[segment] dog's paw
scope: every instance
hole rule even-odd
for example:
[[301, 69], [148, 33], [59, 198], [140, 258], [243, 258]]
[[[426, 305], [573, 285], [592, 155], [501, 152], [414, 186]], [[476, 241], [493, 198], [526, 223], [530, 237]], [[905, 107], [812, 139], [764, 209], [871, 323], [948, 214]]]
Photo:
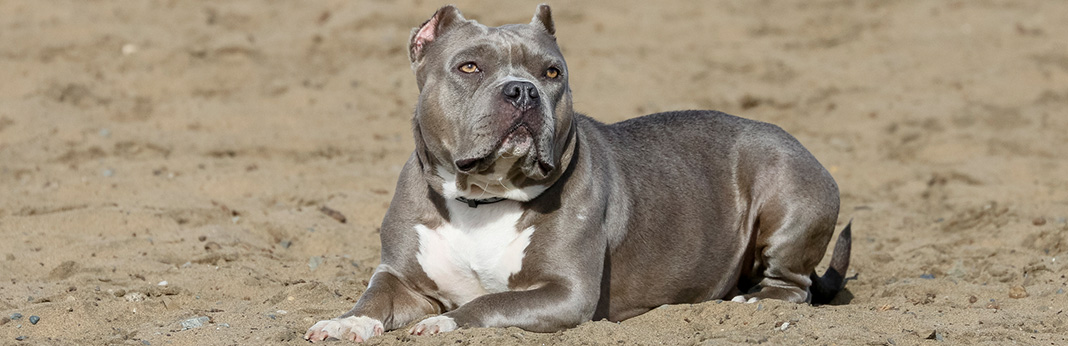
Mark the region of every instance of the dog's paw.
[[439, 315], [425, 319], [414, 326], [409, 330], [409, 334], [414, 335], [432, 335], [444, 332], [448, 332], [457, 329], [458, 326], [452, 318], [443, 315]]
[[322, 320], [313, 325], [307, 332], [304, 337], [307, 340], [314, 342], [330, 339], [348, 340], [358, 342], [366, 341], [373, 336], [381, 336], [384, 332], [383, 324], [379, 320], [364, 316], [356, 317], [337, 318], [329, 320]]
[[731, 299], [732, 302], [743, 303], [753, 303], [759, 301], [760, 298], [756, 297], [751, 297], [747, 299], [746, 297], [742, 295], [738, 295]]

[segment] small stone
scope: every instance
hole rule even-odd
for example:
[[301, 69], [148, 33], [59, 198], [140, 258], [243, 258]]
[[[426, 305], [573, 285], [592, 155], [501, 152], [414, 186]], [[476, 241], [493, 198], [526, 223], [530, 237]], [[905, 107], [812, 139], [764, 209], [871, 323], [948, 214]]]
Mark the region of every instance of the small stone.
[[205, 241], [206, 241], [207, 237], [204, 235], [200, 235], [199, 237], [198, 235], [198, 240], [202, 242]]
[[987, 304], [986, 308], [998, 310], [996, 309], [1000, 309], [1000, 306], [998, 302], [994, 299], [990, 299], [990, 302]]
[[287, 249], [292, 245], [292, 241], [288, 240], [284, 240], [279, 243], [279, 244], [282, 248]]
[[182, 330], [186, 330], [190, 329], [199, 328], [210, 321], [210, 317], [204, 316], [192, 318], [185, 320], [181, 321], [180, 323]]
[[758, 304], [756, 310], [758, 311], [763, 310], [763, 306], [762, 304]]
[[942, 333], [936, 330], [933, 330], [930, 335], [926, 337], [926, 339], [931, 340], [944, 341], [944, 337]]
[[8, 317], [3, 317], [1, 318], [0, 319], [0, 326], [4, 325], [11, 321], [12, 320]]
[[23, 341], [29, 338], [26, 336], [19, 336], [14, 339], [18, 341]]
[[319, 256], [314, 256], [309, 258], [308, 265], [312, 271], [316, 270], [323, 262], [323, 257]]
[[220, 323], [216, 325], [220, 328], [230, 328], [230, 325], [227, 323]]
[[1065, 292], [1063, 288], [1059, 288], [1056, 292], [1056, 294], [1064, 294]]
[[117, 289], [115, 290], [108, 290], [116, 297], [123, 297], [125, 296], [127, 292], [123, 289]]
[[1033, 225], [1037, 226], [1041, 226], [1046, 224], [1046, 222], [1045, 218], [1041, 217], [1037, 217], [1032, 220]]
[[978, 298], [975, 296], [970, 296], [968, 300], [970, 304], [973, 304], [977, 302]]
[[1009, 292], [1009, 296], [1010, 298], [1019, 299], [1028, 297], [1029, 295], [1024, 287], [1020, 285], [1016, 285], [1011, 288]]
[[105, 177], [112, 177], [114, 174], [115, 173], [113, 169], [104, 169], [101, 174]]
[[40, 317], [34, 315], [29, 317], [29, 320], [32, 325], [36, 325], [40, 320]]
[[148, 298], [145, 294], [138, 292], [129, 292], [122, 297], [129, 302], [140, 302], [145, 300]]
[[166, 280], [160, 282], [159, 281], [158, 286], [167, 286], [169, 284], [168, 281], [164, 281]]
[[783, 322], [779, 329], [782, 331], [786, 331], [789, 328], [790, 324], [789, 322]]
[[141, 344], [142, 344], [146, 346], [150, 346], [152, 344], [147, 340], [141, 340]]
[[18, 320], [22, 318], [24, 316], [20, 313], [16, 312], [10, 315], [10, 319], [13, 320]]
[[921, 277], [919, 278], [924, 279], [933, 279], [936, 277], [932, 274], [926, 273], [919, 276]]

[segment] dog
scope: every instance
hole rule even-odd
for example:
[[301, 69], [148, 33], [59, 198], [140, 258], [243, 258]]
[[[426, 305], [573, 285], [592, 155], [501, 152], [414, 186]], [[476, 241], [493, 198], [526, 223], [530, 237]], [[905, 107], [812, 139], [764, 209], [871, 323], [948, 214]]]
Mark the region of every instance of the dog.
[[381, 262], [354, 308], [340, 317], [315, 323], [304, 336], [309, 341], [332, 339], [363, 341], [430, 315], [407, 330], [414, 335], [435, 334], [466, 327], [516, 327], [535, 332], [554, 332], [592, 320], [621, 321], [665, 304], [695, 303], [719, 298], [751, 303], [763, 299], [826, 304], [844, 285], [851, 242], [849, 223], [843, 228], [825, 275], [814, 273], [833, 235], [839, 211], [839, 191], [831, 175], [795, 138], [776, 126], [712, 111], [681, 111], [649, 115], [608, 125], [573, 111], [567, 66], [556, 41], [550, 6], [539, 5], [530, 23], [489, 27], [467, 19], [454, 6], [445, 6], [410, 34], [409, 57], [420, 92], [413, 118], [415, 149], [401, 171], [395, 194], [381, 227]]

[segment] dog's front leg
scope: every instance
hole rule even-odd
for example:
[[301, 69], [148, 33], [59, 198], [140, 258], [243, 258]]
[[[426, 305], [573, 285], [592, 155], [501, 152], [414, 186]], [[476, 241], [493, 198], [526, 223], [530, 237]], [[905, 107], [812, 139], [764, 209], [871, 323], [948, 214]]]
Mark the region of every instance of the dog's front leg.
[[[435, 334], [465, 327], [516, 327], [533, 332], [553, 332], [572, 327], [592, 319], [598, 306], [601, 290], [601, 277], [604, 266], [604, 254], [603, 239], [570, 229], [568, 234], [543, 233], [541, 238], [535, 239], [527, 250], [527, 257], [524, 261], [524, 268], [510, 278], [510, 291], [487, 294], [474, 299], [452, 311], [422, 320], [408, 331], [415, 335]], [[566, 252], [568, 256], [559, 255]]]
[[359, 342], [367, 340], [371, 337], [380, 335], [386, 331], [396, 329], [428, 314], [440, 313], [438, 306], [406, 285], [399, 277], [388, 270], [388, 266], [382, 265], [372, 277], [366, 290], [353, 309], [337, 318], [320, 321], [312, 326], [305, 335], [305, 339], [314, 342], [329, 339], [351, 340]]

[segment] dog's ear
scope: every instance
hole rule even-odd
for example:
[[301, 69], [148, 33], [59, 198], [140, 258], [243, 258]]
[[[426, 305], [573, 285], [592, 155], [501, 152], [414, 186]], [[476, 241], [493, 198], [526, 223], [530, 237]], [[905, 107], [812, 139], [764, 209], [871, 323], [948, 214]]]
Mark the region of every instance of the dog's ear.
[[554, 36], [555, 34], [555, 29], [551, 14], [550, 6], [546, 4], [539, 4], [530, 24], [535, 27], [544, 29], [549, 35]]
[[448, 5], [441, 8], [429, 19], [419, 27], [412, 29], [408, 47], [409, 51], [410, 61], [414, 64], [422, 58], [426, 46], [435, 40], [456, 25], [466, 22], [466, 20], [458, 9], [452, 5]]

